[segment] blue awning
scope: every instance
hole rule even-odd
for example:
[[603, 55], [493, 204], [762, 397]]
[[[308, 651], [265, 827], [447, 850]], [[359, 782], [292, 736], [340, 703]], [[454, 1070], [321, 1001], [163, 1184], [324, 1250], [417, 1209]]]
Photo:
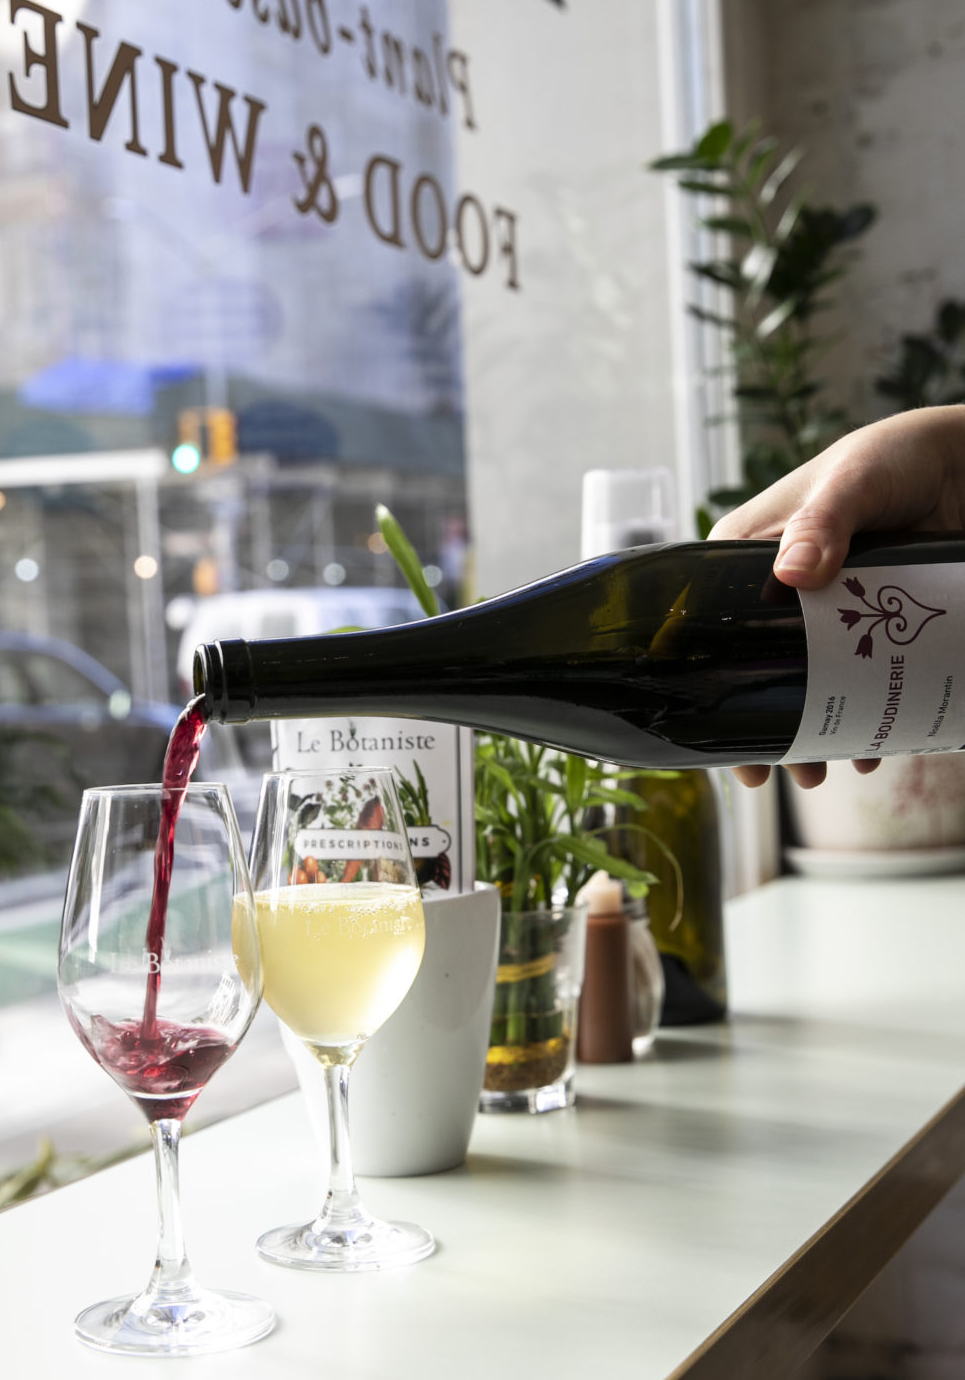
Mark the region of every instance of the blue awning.
[[40, 409], [81, 413], [110, 413], [144, 416], [154, 411], [157, 390], [199, 375], [201, 369], [196, 364], [147, 364], [127, 361], [68, 357], [35, 374], [18, 388], [18, 397], [26, 405]]

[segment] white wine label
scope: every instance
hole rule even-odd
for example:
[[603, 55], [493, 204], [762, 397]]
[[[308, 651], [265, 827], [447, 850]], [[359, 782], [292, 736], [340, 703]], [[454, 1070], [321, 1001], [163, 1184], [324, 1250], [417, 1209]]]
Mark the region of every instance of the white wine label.
[[441, 723], [360, 716], [356, 718], [319, 718], [272, 721], [273, 762], [277, 769], [336, 769], [342, 767], [385, 767], [394, 771], [419, 882], [424, 892], [436, 890], [452, 894], [473, 890], [475, 878], [474, 787], [473, 735], [471, 730]]
[[804, 711], [794, 742], [782, 761], [786, 763], [958, 750], [965, 744], [965, 596], [960, 586], [960, 565], [944, 564], [846, 568], [830, 587], [815, 592], [800, 592], [808, 645], [808, 678]]

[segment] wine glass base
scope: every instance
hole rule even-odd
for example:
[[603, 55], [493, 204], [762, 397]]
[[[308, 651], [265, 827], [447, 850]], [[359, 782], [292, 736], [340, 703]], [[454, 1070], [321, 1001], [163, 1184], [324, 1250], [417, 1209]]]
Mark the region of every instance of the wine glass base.
[[340, 1230], [331, 1229], [318, 1231], [315, 1223], [285, 1226], [268, 1231], [257, 1240], [257, 1248], [262, 1257], [273, 1263], [291, 1268], [320, 1271], [347, 1272], [370, 1271], [415, 1263], [431, 1254], [436, 1247], [432, 1234], [413, 1223], [381, 1221], [370, 1219], [357, 1228]]
[[275, 1325], [275, 1313], [265, 1301], [246, 1294], [201, 1290], [184, 1302], [164, 1304], [152, 1300], [146, 1295], [115, 1298], [88, 1307], [75, 1318], [75, 1335], [88, 1345], [107, 1352], [152, 1356], [183, 1356], [234, 1349], [255, 1342], [268, 1335]]

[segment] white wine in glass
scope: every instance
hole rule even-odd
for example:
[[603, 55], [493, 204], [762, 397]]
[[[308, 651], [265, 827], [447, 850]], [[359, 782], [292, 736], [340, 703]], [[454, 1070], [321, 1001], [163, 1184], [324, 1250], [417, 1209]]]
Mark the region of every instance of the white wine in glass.
[[371, 1270], [421, 1260], [435, 1249], [432, 1235], [416, 1224], [380, 1221], [366, 1211], [358, 1194], [351, 1162], [348, 1122], [349, 1070], [366, 1042], [402, 1002], [420, 968], [425, 942], [424, 913], [392, 772], [366, 770], [329, 772], [276, 772], [265, 777], [253, 839], [250, 861], [268, 1004], [325, 1069], [331, 1142], [330, 1182], [322, 1210], [311, 1222], [272, 1229], [258, 1240], [258, 1250], [269, 1261], [298, 1268], [343, 1271]]

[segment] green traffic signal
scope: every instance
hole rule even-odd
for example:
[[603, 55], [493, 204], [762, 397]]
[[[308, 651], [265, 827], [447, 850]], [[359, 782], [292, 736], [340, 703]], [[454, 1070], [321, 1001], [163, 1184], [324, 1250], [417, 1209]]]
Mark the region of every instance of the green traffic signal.
[[174, 469], [181, 474], [192, 474], [199, 468], [201, 460], [201, 454], [197, 445], [184, 442], [176, 446], [171, 455], [171, 462]]

